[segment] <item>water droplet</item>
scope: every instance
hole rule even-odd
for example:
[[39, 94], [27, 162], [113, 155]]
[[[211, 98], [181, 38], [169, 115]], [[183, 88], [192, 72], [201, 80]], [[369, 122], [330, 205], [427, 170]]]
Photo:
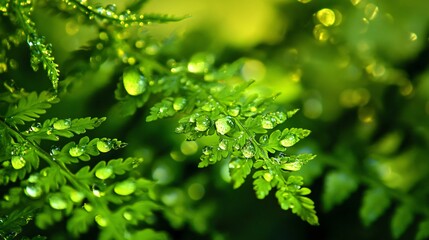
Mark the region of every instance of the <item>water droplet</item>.
[[240, 111], [240, 107], [239, 106], [236, 106], [228, 108], [227, 112], [230, 116], [235, 117], [239, 115]]
[[70, 156], [74, 157], [78, 157], [85, 153], [85, 149], [79, 146], [76, 146], [71, 148], [70, 147], [69, 152]]
[[314, 27], [313, 32], [313, 34], [316, 39], [317, 40], [322, 42], [326, 42], [329, 38], [329, 33], [322, 24], [318, 24]]
[[106, 10], [113, 12], [116, 12], [117, 11], [117, 7], [116, 4], [109, 4], [106, 6]]
[[263, 174], [263, 178], [268, 182], [269, 182], [273, 179], [273, 175], [269, 172], [266, 172]]
[[57, 146], [52, 146], [50, 151], [50, 155], [53, 156], [58, 155], [61, 151], [61, 149]]
[[71, 127], [71, 119], [59, 119], [61, 120], [57, 120], [53, 125], [53, 128], [57, 130], [63, 130], [67, 129]]
[[365, 15], [365, 19], [368, 21], [374, 20], [377, 15], [379, 10], [379, 7], [372, 3], [368, 3], [365, 7], [364, 11]]
[[358, 5], [361, 1], [362, 0], [350, 0], [351, 2], [354, 6]]
[[202, 115], [204, 116], [201, 116], [196, 119], [196, 123], [195, 130], [200, 131], [206, 131], [209, 127], [211, 122], [210, 121], [209, 117], [206, 115]]
[[106, 227], [108, 225], [108, 221], [105, 219], [107, 218], [105, 218], [100, 215], [96, 215], [95, 217], [95, 221], [98, 225], [102, 227]]
[[50, 205], [53, 209], [60, 210], [66, 209], [67, 207], [67, 202], [62, 195], [58, 194], [55, 194], [50, 197], [49, 196], [49, 201]]
[[298, 162], [293, 162], [289, 163], [284, 163], [282, 166], [283, 169], [289, 171], [297, 171], [301, 169], [302, 164], [301, 164]]
[[264, 129], [272, 129], [274, 128], [274, 124], [271, 118], [267, 118], [265, 117], [261, 120], [261, 124]]
[[36, 123], [32, 124], [29, 130], [29, 131], [33, 132], [37, 132], [40, 131], [41, 126], [42, 127], [41, 123]]
[[226, 149], [227, 151], [228, 144], [228, 140], [226, 139], [222, 139], [219, 143], [219, 147], [220, 149], [225, 151]]
[[324, 8], [320, 10], [316, 13], [316, 16], [320, 23], [327, 27], [332, 26], [335, 22], [335, 12], [332, 10], [328, 8]]
[[267, 134], [265, 134], [261, 136], [259, 140], [259, 141], [261, 144], [265, 144], [268, 143], [269, 137]]
[[116, 194], [124, 196], [132, 194], [136, 189], [136, 185], [134, 181], [128, 180], [121, 182], [116, 184], [114, 188], [114, 191]]
[[202, 148], [202, 151], [203, 155], [209, 156], [208, 155], [212, 154], [213, 148], [210, 146], [206, 146]]
[[113, 174], [113, 170], [112, 167], [108, 166], [102, 168], [100, 168], [96, 170], [95, 175], [98, 178], [102, 180], [104, 180], [108, 178]]
[[123, 219], [125, 219], [129, 221], [131, 221], [133, 218], [132, 214], [130, 212], [126, 211], [121, 215], [125, 218]]
[[109, 152], [112, 148], [111, 143], [107, 141], [103, 140], [99, 140], [96, 145], [98, 150], [99, 151], [103, 153]]
[[189, 72], [199, 74], [208, 72], [209, 69], [214, 62], [214, 56], [209, 54], [202, 53], [198, 53], [193, 56], [188, 64], [187, 68]]
[[186, 105], [187, 101], [185, 98], [179, 97], [180, 98], [176, 98], [173, 103], [173, 108], [175, 111], [179, 111], [183, 109]]
[[254, 146], [250, 143], [248, 143], [243, 147], [242, 152], [243, 156], [246, 158], [250, 158], [254, 157], [255, 151]]
[[70, 196], [69, 196], [72, 201], [76, 203], [78, 203], [82, 201], [84, 199], [85, 195], [82, 193], [75, 190], [74, 190], [70, 192]]
[[37, 183], [39, 180], [39, 174], [37, 173], [33, 174], [31, 174], [28, 179], [28, 182], [31, 183]]
[[88, 203], [84, 203], [83, 207], [87, 212], [91, 212], [93, 209], [92, 205]]
[[290, 134], [280, 141], [280, 144], [285, 147], [290, 147], [297, 143], [299, 139], [294, 135]]
[[413, 32], [411, 32], [409, 36], [409, 39], [412, 41], [416, 41], [418, 38], [417, 34]]
[[22, 169], [26, 164], [26, 160], [21, 156], [12, 156], [11, 161], [12, 167], [17, 170]]
[[234, 124], [231, 118], [227, 117], [226, 117], [218, 119], [215, 123], [216, 129], [216, 130], [219, 134], [224, 135], [230, 132], [234, 125]]
[[42, 190], [40, 186], [36, 185], [29, 185], [24, 189], [24, 193], [28, 196], [34, 198], [40, 197], [42, 193]]
[[123, 81], [124, 87], [126, 91], [129, 95], [136, 96], [142, 94], [146, 89], [147, 81], [146, 83], [146, 78], [142, 75], [136, 70], [132, 69], [134, 70], [129, 70], [124, 72], [123, 77]]

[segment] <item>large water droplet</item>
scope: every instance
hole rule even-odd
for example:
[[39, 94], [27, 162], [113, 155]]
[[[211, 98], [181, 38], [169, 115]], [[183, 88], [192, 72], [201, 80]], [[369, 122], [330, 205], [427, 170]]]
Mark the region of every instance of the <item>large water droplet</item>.
[[57, 120], [53, 125], [53, 128], [57, 130], [64, 130], [70, 128], [71, 124], [71, 119], [59, 119], [61, 120]]
[[176, 98], [173, 103], [173, 108], [175, 111], [179, 111], [183, 109], [186, 105], [187, 100], [185, 98], [179, 97], [180, 98]]
[[29, 185], [24, 189], [24, 193], [28, 196], [34, 198], [40, 197], [42, 193], [42, 190], [40, 186], [34, 185]]
[[112, 148], [111, 143], [107, 141], [103, 140], [99, 140], [96, 145], [98, 150], [99, 151], [103, 153], [109, 152]]
[[280, 141], [280, 144], [285, 147], [290, 147], [297, 143], [300, 140], [294, 135], [290, 134]]
[[268, 182], [269, 182], [273, 179], [273, 175], [269, 172], [266, 172], [263, 174], [263, 178]]
[[105, 218], [100, 215], [96, 215], [95, 217], [95, 221], [98, 225], [102, 227], [106, 227], [108, 224], [108, 222], [106, 218]]
[[70, 156], [74, 157], [78, 157], [85, 153], [85, 149], [79, 146], [76, 146], [71, 148], [70, 147], [69, 152]]
[[60, 210], [66, 209], [67, 207], [67, 202], [62, 195], [56, 194], [55, 194], [50, 197], [49, 196], [49, 201], [50, 205], [53, 209]]
[[146, 89], [147, 81], [146, 83], [146, 78], [142, 75], [136, 70], [129, 70], [123, 73], [123, 81], [124, 87], [126, 91], [129, 95], [136, 96], [142, 94]]
[[271, 118], [267, 118], [265, 117], [261, 120], [261, 124], [262, 128], [267, 129], [272, 129], [274, 128], [274, 124]]
[[12, 156], [11, 161], [11, 162], [13, 168], [18, 170], [23, 168], [26, 164], [26, 160], [21, 156]]
[[232, 120], [230, 118], [224, 117], [226, 118], [221, 118], [219, 119], [215, 122], [216, 130], [219, 134], [224, 135], [230, 132], [233, 126], [234, 125]]
[[109, 166], [105, 166], [107, 167], [100, 168], [96, 170], [95, 175], [98, 178], [102, 180], [104, 180], [108, 178], [113, 174], [113, 169]]
[[226, 139], [222, 139], [219, 143], [219, 147], [220, 149], [225, 151], [226, 149], [227, 151], [228, 144], [228, 140]]
[[202, 116], [201, 116], [196, 119], [196, 123], [195, 130], [200, 131], [205, 131], [209, 128], [210, 124], [210, 120], [208, 116], [204, 115]]
[[243, 147], [242, 152], [243, 156], [246, 158], [250, 158], [254, 157], [255, 151], [254, 146], [250, 143], [248, 143]]
[[72, 201], [76, 203], [78, 203], [82, 201], [84, 199], [85, 195], [82, 193], [75, 190], [74, 190], [70, 192], [70, 196], [69, 196]]
[[136, 189], [136, 183], [130, 180], [127, 180], [116, 184], [114, 188], [114, 191], [116, 194], [124, 196], [132, 194]]
[[324, 8], [320, 10], [316, 13], [316, 16], [320, 23], [321, 23], [325, 26], [332, 26], [335, 22], [335, 12], [332, 10], [328, 8]]
[[239, 106], [236, 106], [228, 108], [228, 110], [227, 111], [230, 116], [235, 117], [239, 115], [240, 111], [240, 107]]
[[285, 163], [282, 165], [282, 169], [289, 171], [297, 171], [301, 169], [302, 164], [301, 164], [298, 162], [292, 162], [288, 163]]
[[378, 6], [372, 3], [368, 3], [365, 7], [364, 12], [366, 17], [364, 18], [368, 21], [374, 20], [377, 15], [379, 10]]
[[214, 56], [209, 54], [202, 53], [198, 53], [193, 56], [188, 64], [187, 68], [189, 72], [198, 74], [207, 72], [211, 66], [214, 62]]

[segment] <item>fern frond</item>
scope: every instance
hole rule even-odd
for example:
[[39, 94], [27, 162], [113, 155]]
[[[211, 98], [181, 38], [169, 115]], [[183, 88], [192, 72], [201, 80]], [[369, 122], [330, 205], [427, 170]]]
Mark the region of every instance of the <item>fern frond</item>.
[[44, 37], [39, 35], [34, 23], [30, 17], [33, 6], [32, 1], [10, 1], [10, 11], [14, 13], [16, 17], [17, 24], [24, 32], [27, 39], [27, 43], [30, 48], [31, 54], [31, 58], [30, 62], [32, 67], [34, 71], [37, 71], [41, 62], [43, 67], [46, 71], [47, 75], [51, 82], [54, 90], [57, 91], [58, 88], [59, 74], [58, 64], [56, 63], [54, 58], [52, 54], [51, 44], [46, 44]]
[[32, 92], [25, 96], [20, 99], [16, 105], [10, 105], [5, 115], [6, 119], [5, 119], [7, 123], [12, 125], [23, 124], [26, 122], [34, 121], [36, 119], [41, 115], [46, 113], [46, 109], [50, 108], [53, 103], [57, 103], [59, 100], [56, 96], [46, 91], [44, 91], [39, 94]]

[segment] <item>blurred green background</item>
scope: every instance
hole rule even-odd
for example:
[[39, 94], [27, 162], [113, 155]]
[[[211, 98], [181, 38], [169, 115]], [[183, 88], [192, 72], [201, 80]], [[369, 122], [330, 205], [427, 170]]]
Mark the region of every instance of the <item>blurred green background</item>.
[[[106, 62], [97, 72], [83, 76], [63, 98], [61, 106], [55, 107], [50, 115], [60, 117], [70, 117], [70, 112], [77, 116], [108, 116], [110, 120], [94, 134], [119, 138], [129, 143], [124, 154], [145, 157], [147, 165], [145, 174], [162, 184], [162, 201], [174, 209], [176, 215], [167, 216], [169, 223], [164, 226], [178, 239], [392, 239], [390, 223], [394, 209], [407, 197], [427, 208], [429, 189], [426, 183], [429, 179], [429, 3], [424, 0], [371, 1], [367, 0], [336, 1], [286, 0], [224, 0], [210, 1], [188, 0], [152, 0], [147, 3], [142, 13], [164, 13], [189, 17], [177, 23], [149, 25], [143, 30], [158, 40], [170, 39], [174, 42], [169, 52], [176, 59], [188, 58], [198, 52], [210, 52], [216, 56], [216, 62], [220, 64], [242, 58], [247, 59], [241, 71], [242, 78], [256, 81], [253, 90], [264, 94], [282, 93], [277, 100], [283, 109], [301, 108], [299, 114], [288, 122], [287, 126], [307, 128], [312, 131], [310, 137], [297, 146], [296, 152], [309, 151], [319, 156], [303, 170], [305, 182], [314, 192], [309, 196], [315, 201], [321, 225], [313, 228], [289, 212], [281, 211], [273, 195], [262, 201], [255, 198], [250, 182], [236, 191], [229, 185], [225, 166], [197, 169], [200, 143], [184, 142], [181, 137], [174, 134], [175, 120], [165, 120], [154, 123], [144, 123], [149, 105], [132, 117], [122, 118], [114, 115], [111, 106], [115, 103], [113, 92], [119, 78]], [[46, 14], [43, 9], [36, 9], [33, 15], [41, 31], [53, 45], [54, 54], [60, 65], [65, 64], [71, 53], [99, 35], [95, 28], [79, 24], [75, 19], [66, 19], [53, 13]], [[383, 186], [392, 192], [392, 203], [385, 213], [369, 227], [361, 222], [359, 212], [365, 190], [375, 186]], [[323, 194], [326, 190], [325, 179], [331, 172], [344, 172], [355, 177], [358, 185], [350, 197], [330, 211]], [[414, 238], [418, 221], [427, 216], [416, 211], [415, 219], [402, 237], [406, 239]], [[103, 5], [114, 2], [121, 10], [127, 1], [103, 1]]]

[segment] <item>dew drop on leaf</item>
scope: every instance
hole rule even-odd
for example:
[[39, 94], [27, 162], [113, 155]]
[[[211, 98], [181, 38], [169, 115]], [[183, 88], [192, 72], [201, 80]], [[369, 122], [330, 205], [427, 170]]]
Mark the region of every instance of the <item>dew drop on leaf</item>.
[[255, 151], [255, 150], [252, 144], [249, 143], [245, 145], [242, 150], [242, 153], [245, 158], [250, 158], [254, 157]]
[[71, 119], [59, 119], [61, 120], [57, 120], [53, 125], [53, 128], [57, 130], [63, 130], [67, 129], [71, 127]]
[[226, 149], [227, 151], [228, 144], [228, 140], [226, 139], [222, 139], [219, 143], [219, 147], [220, 149], [225, 151]]
[[204, 115], [202, 116], [201, 116], [196, 119], [196, 123], [195, 130], [200, 131], [205, 131], [209, 128], [210, 124], [210, 120], [208, 116]]
[[40, 197], [42, 193], [42, 190], [40, 186], [34, 185], [29, 185], [24, 189], [24, 193], [28, 196], [34, 198]]
[[136, 96], [142, 94], [146, 89], [146, 78], [142, 75], [136, 70], [129, 70], [124, 72], [123, 77], [123, 81], [124, 87], [127, 93], [132, 96]]
[[50, 151], [50, 155], [53, 156], [58, 155], [60, 153], [61, 149], [57, 146], [52, 146]]
[[324, 8], [320, 10], [316, 13], [316, 16], [320, 23], [327, 27], [330, 26], [332, 26], [335, 22], [335, 12], [332, 10], [328, 8]]
[[69, 151], [70, 156], [74, 157], [78, 157], [82, 155], [85, 151], [85, 149], [81, 147], [77, 146], [70, 148]]
[[273, 175], [271, 173], [267, 172], [263, 174], [263, 178], [268, 182], [269, 182], [273, 179]]
[[70, 196], [69, 196], [72, 201], [76, 203], [78, 203], [82, 201], [84, 199], [85, 195], [82, 193], [78, 191], [74, 190], [70, 192]]
[[106, 227], [108, 225], [108, 221], [105, 219], [107, 218], [105, 218], [100, 215], [96, 215], [95, 217], [95, 221], [98, 225], [102, 227]]
[[261, 122], [262, 128], [267, 129], [273, 129], [274, 127], [274, 125], [272, 121], [270, 120], [272, 119], [267, 118], [263, 118]]
[[187, 100], [185, 98], [179, 97], [180, 98], [176, 98], [173, 103], [173, 108], [175, 111], [179, 111], [183, 109], [186, 105]]
[[67, 208], [67, 203], [65, 199], [60, 195], [56, 194], [57, 195], [52, 195], [49, 199], [50, 206], [54, 209], [58, 210], [62, 210]]
[[202, 153], [207, 156], [211, 154], [212, 154], [213, 149], [212, 148], [211, 146], [205, 146], [204, 148], [203, 146]]
[[113, 173], [113, 171], [111, 167], [107, 166], [107, 167], [100, 168], [96, 170], [95, 175], [98, 178], [102, 180], [104, 180], [110, 177]]
[[129, 221], [131, 221], [133, 218], [132, 214], [130, 212], [126, 211], [121, 215], [125, 218], [123, 219], [125, 219]]
[[41, 126], [42, 127], [41, 123], [36, 123], [32, 124], [29, 130], [29, 131], [33, 132], [37, 132], [40, 131]]
[[103, 140], [99, 140], [96, 145], [98, 150], [99, 151], [103, 153], [109, 152], [111, 149], [111, 144], [110, 144], [107, 142]]
[[297, 143], [300, 140], [294, 135], [290, 135], [286, 136], [284, 139], [283, 138], [280, 142], [281, 145], [285, 147], [290, 147]]
[[238, 106], [234, 106], [236, 107], [232, 107], [228, 108], [227, 112], [230, 116], [234, 117], [238, 116], [240, 112], [240, 107]]
[[301, 169], [302, 164], [301, 164], [298, 162], [293, 162], [289, 163], [284, 163], [282, 166], [283, 169], [289, 171], [297, 171]]
[[230, 118], [224, 117], [226, 118], [221, 118], [219, 119], [215, 122], [216, 130], [219, 134], [224, 135], [230, 132], [233, 126], [233, 122]]
[[26, 162], [25, 159], [21, 156], [12, 156], [11, 161], [12, 167], [17, 170], [21, 169], [25, 166]]
[[127, 180], [116, 184], [114, 188], [114, 191], [116, 194], [124, 196], [132, 194], [136, 189], [136, 185], [133, 181], [129, 180]]
[[193, 56], [192, 57], [188, 64], [187, 68], [189, 72], [199, 74], [207, 72], [212, 64], [214, 63], [214, 56], [212, 55], [207, 54], [203, 53], [198, 53]]

